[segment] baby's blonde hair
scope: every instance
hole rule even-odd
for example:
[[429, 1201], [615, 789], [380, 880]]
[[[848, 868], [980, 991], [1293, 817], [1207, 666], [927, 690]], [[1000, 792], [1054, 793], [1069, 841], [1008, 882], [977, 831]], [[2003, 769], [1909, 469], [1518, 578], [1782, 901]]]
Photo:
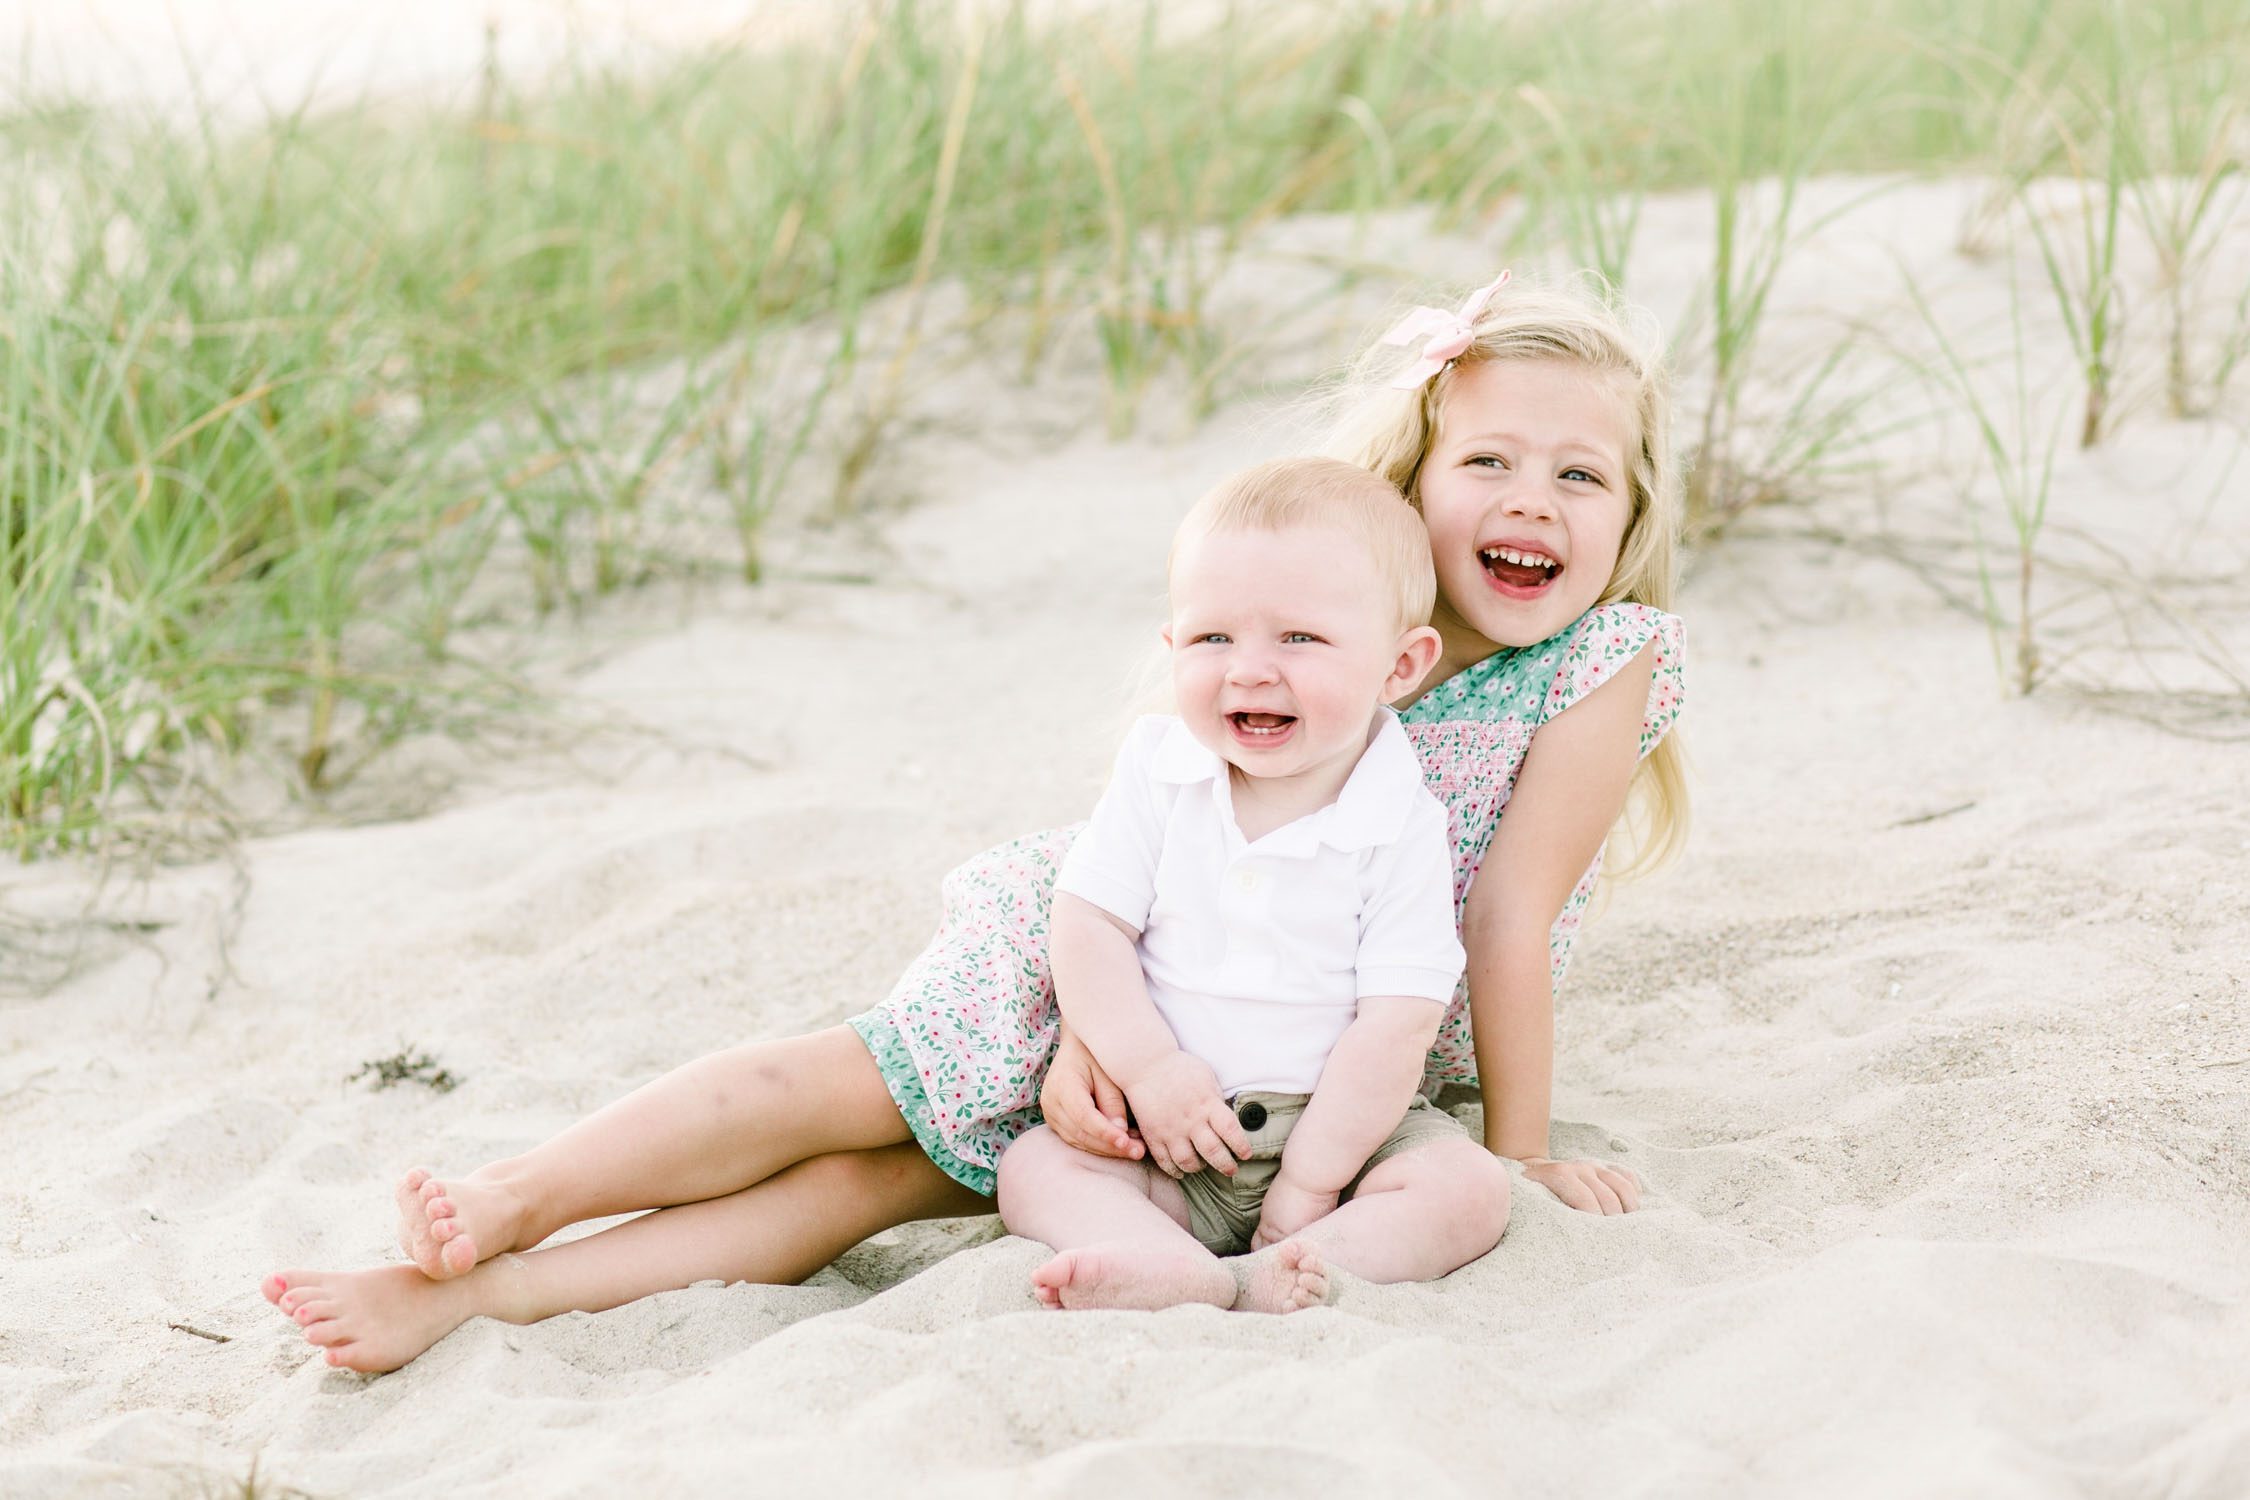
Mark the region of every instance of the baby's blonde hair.
[[1185, 538], [1244, 530], [1275, 531], [1302, 526], [1325, 526], [1339, 531], [1358, 543], [1395, 605], [1400, 632], [1429, 623], [1437, 587], [1427, 533], [1417, 511], [1407, 505], [1398, 486], [1364, 466], [1333, 458], [1299, 457], [1269, 461], [1228, 477], [1202, 496], [1179, 525], [1167, 563], [1168, 578]]
[[[1497, 291], [1474, 325], [1472, 342], [1452, 364], [1418, 388], [1400, 391], [1387, 385], [1401, 361], [1396, 349], [1373, 348], [1357, 365], [1336, 398], [1327, 451], [1394, 484], [1417, 509], [1419, 472], [1434, 442], [1457, 367], [1496, 360], [1552, 360], [1572, 363], [1616, 383], [1635, 434], [1627, 459], [1629, 513], [1616, 564], [1596, 603], [1638, 602], [1669, 611], [1675, 586], [1683, 491], [1670, 437], [1669, 379], [1654, 318], [1625, 302], [1600, 278], [1584, 273], [1561, 283], [1513, 282]], [[1683, 755], [1675, 732], [1660, 740], [1642, 761], [1635, 777], [1634, 854], [1624, 872], [1648, 869], [1672, 857], [1684, 841], [1688, 815]]]

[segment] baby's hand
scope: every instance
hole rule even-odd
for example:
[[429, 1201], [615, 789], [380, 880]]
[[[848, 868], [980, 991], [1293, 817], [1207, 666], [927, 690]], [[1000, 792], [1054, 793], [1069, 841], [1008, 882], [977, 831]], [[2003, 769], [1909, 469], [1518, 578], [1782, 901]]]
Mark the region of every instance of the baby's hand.
[[1332, 1213], [1338, 1207], [1339, 1191], [1318, 1192], [1303, 1187], [1292, 1181], [1285, 1170], [1272, 1183], [1263, 1202], [1260, 1220], [1250, 1244], [1253, 1251], [1287, 1238]]
[[1219, 1094], [1215, 1075], [1207, 1063], [1183, 1051], [1174, 1051], [1146, 1070], [1124, 1089], [1151, 1162], [1176, 1179], [1207, 1166], [1232, 1176], [1238, 1158], [1248, 1153], [1249, 1142], [1234, 1114]]
[[1555, 1161], [1543, 1158], [1525, 1158], [1522, 1163], [1527, 1179], [1546, 1187], [1568, 1206], [1587, 1212], [1613, 1216], [1637, 1210], [1640, 1199], [1640, 1180], [1629, 1170], [1590, 1160]]

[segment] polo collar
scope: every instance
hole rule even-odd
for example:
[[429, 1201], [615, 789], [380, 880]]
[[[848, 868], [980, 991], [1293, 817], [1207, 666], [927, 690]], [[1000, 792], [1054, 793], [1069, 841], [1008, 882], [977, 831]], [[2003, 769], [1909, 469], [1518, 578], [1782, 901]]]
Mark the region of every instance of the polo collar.
[[[1341, 850], [1363, 849], [1394, 841], [1402, 832], [1423, 780], [1419, 762], [1397, 714], [1386, 706], [1379, 710], [1382, 722], [1334, 802], [1275, 831], [1259, 842], [1273, 853], [1306, 854], [1318, 843]], [[1232, 821], [1232, 798], [1225, 760], [1196, 739], [1181, 720], [1173, 718], [1151, 761], [1151, 774], [1160, 781], [1182, 786], [1210, 781]]]

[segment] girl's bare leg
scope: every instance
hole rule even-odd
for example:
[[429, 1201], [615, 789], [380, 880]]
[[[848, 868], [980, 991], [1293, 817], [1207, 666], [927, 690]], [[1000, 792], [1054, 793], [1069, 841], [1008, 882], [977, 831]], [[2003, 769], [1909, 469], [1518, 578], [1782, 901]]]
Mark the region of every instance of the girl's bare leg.
[[704, 1280], [794, 1283], [873, 1233], [916, 1219], [989, 1213], [992, 1202], [949, 1178], [912, 1143], [816, 1156], [726, 1196], [664, 1209], [561, 1246], [494, 1258], [459, 1276], [434, 1281], [412, 1266], [393, 1265], [348, 1272], [288, 1270], [266, 1278], [265, 1295], [304, 1328], [306, 1340], [327, 1350], [328, 1364], [369, 1372], [389, 1371], [413, 1359], [468, 1318], [482, 1315], [521, 1325], [571, 1310], [597, 1311]]
[[1351, 1200], [1294, 1236], [1299, 1242], [1316, 1247], [1330, 1264], [1375, 1283], [1433, 1280], [1487, 1253], [1499, 1242], [1508, 1217], [1511, 1185], [1504, 1165], [1477, 1141], [1440, 1140], [1387, 1160], [1368, 1174]]
[[463, 1177], [439, 1179], [421, 1168], [409, 1173], [397, 1189], [400, 1246], [424, 1275], [441, 1279], [462, 1274], [491, 1256], [536, 1245], [561, 1228], [584, 1219], [724, 1197], [809, 1158], [834, 1152], [871, 1150], [911, 1139], [871, 1054], [850, 1027], [839, 1026], [807, 1036], [743, 1044], [696, 1059], [614, 1102], [522, 1155], [493, 1162]]

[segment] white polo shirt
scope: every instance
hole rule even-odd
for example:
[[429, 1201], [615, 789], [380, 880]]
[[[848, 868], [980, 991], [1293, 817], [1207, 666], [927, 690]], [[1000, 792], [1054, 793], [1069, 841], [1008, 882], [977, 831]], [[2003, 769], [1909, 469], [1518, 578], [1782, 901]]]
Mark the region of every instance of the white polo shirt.
[[1419, 763], [1395, 714], [1385, 708], [1380, 728], [1334, 802], [1248, 844], [1234, 819], [1228, 766], [1174, 717], [1145, 716], [1127, 737], [1104, 795], [1062, 864], [1056, 887], [1096, 905], [1141, 932], [1137, 947], [1150, 996], [1183, 1050], [1211, 1064], [1226, 1097], [1247, 1089], [1310, 1094], [1363, 997], [1399, 995], [1449, 1003], [1466, 963], [1456, 932], [1446, 813], [1424, 785]]

